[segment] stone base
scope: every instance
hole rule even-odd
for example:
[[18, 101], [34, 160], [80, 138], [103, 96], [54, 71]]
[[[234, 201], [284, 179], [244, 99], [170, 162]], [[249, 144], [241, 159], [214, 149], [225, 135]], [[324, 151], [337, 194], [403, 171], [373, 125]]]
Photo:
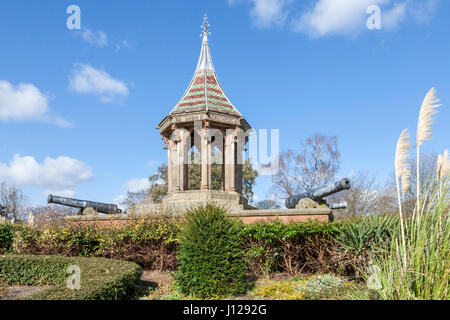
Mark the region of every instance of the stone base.
[[[321, 222], [328, 222], [333, 221], [333, 215], [330, 209], [320, 207], [322, 208], [310, 209], [272, 209], [244, 210], [236, 212], [230, 212], [231, 217], [239, 219], [246, 224], [279, 220], [284, 223], [297, 222], [304, 222], [309, 220], [313, 220]], [[139, 215], [131, 214], [105, 215], [77, 216], [67, 217], [66, 219], [70, 224], [76, 224], [110, 226], [120, 226], [138, 219], [159, 217], [153, 212], [145, 214], [142, 210]], [[183, 214], [171, 214], [169, 217], [183, 219]]]
[[249, 208], [247, 199], [242, 195], [236, 192], [221, 191], [215, 190], [191, 190], [187, 191], [179, 191], [173, 192], [164, 197], [162, 201], [162, 206], [164, 210], [171, 209], [178, 211], [185, 211], [191, 208], [209, 203], [213, 203], [224, 207], [231, 212], [238, 212]]
[[238, 193], [213, 190], [190, 190], [188, 191], [177, 191], [169, 194], [163, 198], [161, 204], [147, 204], [145, 203], [137, 205], [134, 208], [127, 210], [127, 214], [139, 216], [144, 215], [168, 215], [172, 216], [181, 215], [188, 210], [195, 207], [209, 203], [213, 203], [219, 206], [222, 206], [230, 212], [238, 213], [244, 210], [256, 209], [248, 205], [247, 199], [242, 195]]
[[312, 200], [308, 198], [302, 198], [304, 199], [300, 199], [295, 208], [298, 209], [308, 209], [319, 208], [320, 206], [319, 204]]
[[261, 222], [266, 222], [270, 221], [279, 220], [284, 223], [297, 222], [305, 222], [309, 220], [315, 220], [321, 222], [329, 222], [333, 221], [333, 217], [332, 212], [329, 208], [321, 207], [322, 208], [310, 209], [268, 209], [246, 210], [242, 211], [238, 213], [231, 213], [231, 216], [238, 218], [246, 224]]
[[257, 209], [248, 205], [245, 197], [235, 192], [227, 192], [212, 190], [192, 190], [190, 191], [179, 191], [171, 193], [164, 197], [161, 204], [141, 204], [127, 211], [127, 214], [109, 215], [91, 215], [70, 217], [66, 218], [70, 223], [83, 224], [94, 224], [112, 226], [121, 225], [137, 219], [146, 218], [152, 218], [165, 216], [182, 219], [186, 210], [209, 203], [213, 203], [226, 208], [230, 216], [239, 219], [247, 224], [258, 222], [264, 222], [278, 220], [286, 223], [313, 220], [324, 222], [333, 221], [332, 211], [327, 206], [320, 206], [302, 202], [296, 209]]

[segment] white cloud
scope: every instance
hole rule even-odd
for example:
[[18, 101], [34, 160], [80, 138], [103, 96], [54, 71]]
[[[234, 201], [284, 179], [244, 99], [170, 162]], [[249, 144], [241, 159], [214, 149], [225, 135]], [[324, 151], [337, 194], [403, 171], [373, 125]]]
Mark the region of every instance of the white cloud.
[[[310, 0], [306, 8], [299, 12], [295, 13], [292, 4], [297, 4], [302, 1], [297, 0], [245, 0], [252, 3], [251, 15], [254, 22], [257, 26], [262, 27], [282, 26], [289, 16], [297, 15], [289, 20], [292, 31], [305, 33], [314, 37], [319, 37], [331, 34], [344, 35], [353, 35], [366, 30], [366, 22], [369, 16], [366, 11], [369, 6], [376, 5], [380, 7], [381, 11], [381, 27], [385, 30], [393, 29], [408, 18], [420, 23], [430, 21], [435, 13], [437, 6], [438, 0]], [[227, 0], [231, 5], [243, 0]]]
[[116, 52], [123, 48], [130, 48], [130, 45], [127, 39], [123, 39], [119, 40], [116, 39], [110, 40], [106, 32], [99, 30], [94, 31], [84, 26], [81, 31], [77, 34], [86, 42], [95, 47], [102, 48], [108, 47], [115, 48]]
[[94, 46], [102, 48], [108, 46], [108, 37], [106, 33], [102, 31], [98, 30], [99, 31], [93, 31], [88, 28], [84, 27], [81, 34], [82, 39], [88, 43]]
[[71, 198], [75, 196], [76, 192], [76, 190], [72, 189], [54, 190], [50, 189], [46, 189], [44, 193], [46, 195], [51, 194], [55, 196], [66, 197]]
[[16, 86], [5, 80], [0, 80], [0, 121], [6, 122], [13, 121], [36, 121], [54, 124], [63, 127], [71, 126], [70, 123], [61, 118], [51, 114], [49, 105], [50, 97], [42, 93], [38, 88], [31, 84], [22, 83]]
[[88, 64], [77, 63], [74, 68], [72, 76], [70, 79], [69, 88], [71, 90], [83, 94], [94, 94], [98, 96], [103, 103], [112, 102], [118, 97], [125, 97], [129, 95], [129, 90], [126, 84], [119, 80], [112, 78], [106, 71], [93, 68], [93, 67]]
[[[348, 34], [363, 30], [366, 26], [367, 15], [366, 10], [371, 5], [381, 5], [391, 1], [389, 0], [317, 0], [313, 8], [301, 14], [300, 17], [292, 22], [293, 30], [310, 34], [314, 36], [322, 36], [328, 34]], [[384, 14], [382, 9], [382, 20]]]
[[369, 16], [366, 11], [369, 6], [376, 5], [380, 7], [381, 11], [381, 28], [385, 30], [392, 29], [396, 27], [407, 18], [412, 18], [417, 22], [422, 22], [430, 20], [433, 16], [435, 12], [437, 0], [340, 0], [316, 0], [314, 6], [309, 10], [301, 14], [299, 18], [292, 20], [292, 26], [294, 31], [303, 32], [316, 37], [332, 34], [348, 35], [355, 34], [366, 29], [366, 22]]
[[22, 157], [16, 153], [9, 165], [0, 162], [0, 182], [7, 182], [27, 187], [39, 187], [63, 195], [73, 196], [76, 188], [79, 184], [88, 180], [92, 177], [92, 169], [81, 161], [65, 156], [61, 156], [55, 159], [48, 157], [42, 163], [38, 163], [33, 157], [29, 156]]
[[[150, 184], [148, 178], [143, 178], [139, 179], [134, 179], [127, 182], [123, 187], [123, 191], [125, 191], [125, 193], [130, 192], [138, 192], [149, 188]], [[121, 194], [112, 200], [112, 203], [118, 205], [120, 209], [124, 210], [126, 209], [123, 204], [124, 202], [127, 198], [126, 194]]]
[[147, 166], [151, 168], [155, 168], [156, 167], [158, 163], [156, 161], [152, 160], [147, 162]]
[[403, 3], [398, 3], [394, 5], [391, 9], [382, 14], [382, 22], [383, 28], [388, 29], [392, 29], [396, 27], [406, 16], [407, 5], [407, 1]]
[[148, 178], [143, 178], [141, 179], [136, 179], [128, 181], [125, 185], [125, 190], [131, 192], [136, 192], [141, 191], [150, 187], [150, 184]]
[[129, 42], [125, 39], [115, 43], [114, 46], [116, 50], [117, 51], [118, 51], [123, 48], [130, 48], [130, 46]]
[[[284, 23], [288, 15], [288, 6], [291, 0], [247, 0], [252, 3], [253, 7], [250, 13], [254, 23], [258, 27], [265, 28], [273, 26], [282, 26]], [[228, 0], [229, 4], [233, 5], [241, 0]]]
[[410, 0], [408, 3], [408, 10], [411, 15], [417, 22], [422, 23], [426, 23], [430, 21], [434, 16], [436, 12], [439, 0], [435, 0], [415, 1]]
[[112, 203], [117, 205], [119, 208], [120, 209], [124, 211], [127, 209], [125, 205], [124, 207], [124, 203], [127, 197], [124, 195], [120, 195], [112, 200]]

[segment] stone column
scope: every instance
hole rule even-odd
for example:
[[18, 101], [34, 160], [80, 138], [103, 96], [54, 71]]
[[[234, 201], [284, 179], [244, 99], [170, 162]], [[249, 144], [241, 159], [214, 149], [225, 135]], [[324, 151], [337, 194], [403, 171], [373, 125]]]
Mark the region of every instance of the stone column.
[[225, 155], [225, 136], [224, 134], [222, 141], [223, 139], [222, 146], [222, 162], [221, 179], [221, 190], [224, 191], [225, 191]]
[[187, 133], [183, 133], [182, 139], [179, 143], [179, 148], [178, 152], [179, 156], [179, 172], [180, 186], [180, 190], [183, 191], [188, 189], [188, 164], [187, 166], [188, 149], [187, 145], [190, 144], [190, 134], [188, 131]]
[[180, 190], [180, 177], [179, 154], [179, 142], [174, 141], [172, 140], [170, 144], [169, 151], [169, 161], [168, 174], [169, 188], [169, 192]]
[[209, 131], [208, 133], [209, 127], [209, 123], [206, 121], [204, 127], [202, 131], [201, 144], [201, 190], [209, 190], [211, 187], [211, 181], [210, 166], [209, 164], [211, 156], [210, 152]]
[[212, 143], [209, 136], [207, 143], [207, 154], [208, 162], [207, 169], [208, 167], [207, 173], [208, 185], [208, 189], [211, 190], [213, 189], [212, 180]]
[[173, 191], [172, 180], [172, 153], [171, 143], [173, 143], [169, 140], [170, 141], [167, 141], [168, 160], [168, 193], [170, 193]]
[[182, 182], [181, 184], [182, 163], [180, 157], [181, 149], [182, 151], [181, 142], [179, 141], [178, 140], [175, 144], [175, 152], [174, 158], [175, 168], [176, 173], [175, 174], [175, 188], [177, 191], [181, 190], [181, 188]]
[[240, 147], [239, 143], [234, 143], [235, 147], [235, 153], [234, 155], [235, 159], [234, 164], [235, 162], [234, 171], [234, 183], [235, 191], [239, 193], [242, 193], [242, 185], [243, 171], [242, 173], [243, 166], [242, 151]]
[[225, 158], [224, 164], [225, 168], [225, 191], [235, 191], [234, 178], [235, 153], [234, 132], [230, 130], [227, 130], [225, 138], [225, 144], [224, 148]]

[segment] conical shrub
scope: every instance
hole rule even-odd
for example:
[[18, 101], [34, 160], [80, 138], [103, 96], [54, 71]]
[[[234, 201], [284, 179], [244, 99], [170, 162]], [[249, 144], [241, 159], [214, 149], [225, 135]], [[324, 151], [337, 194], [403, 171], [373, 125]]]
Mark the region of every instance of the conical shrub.
[[237, 222], [228, 217], [224, 208], [209, 204], [188, 211], [185, 218], [185, 224], [180, 235], [180, 242], [178, 259], [179, 267], [176, 276], [177, 284], [183, 294], [193, 297], [207, 298], [212, 297], [223, 297], [243, 293], [247, 290], [245, 252], [242, 247], [242, 234]]

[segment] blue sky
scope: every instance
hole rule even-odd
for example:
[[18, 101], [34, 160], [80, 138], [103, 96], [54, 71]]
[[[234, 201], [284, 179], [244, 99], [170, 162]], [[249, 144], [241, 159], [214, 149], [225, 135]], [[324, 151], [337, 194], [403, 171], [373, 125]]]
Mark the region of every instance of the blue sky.
[[[425, 152], [441, 152], [450, 146], [450, 35], [450, 2], [442, 0], [282, 0], [108, 1], [59, 1], [3, 0], [0, 5], [0, 180], [20, 185], [29, 196], [31, 204], [44, 204], [49, 192], [85, 199], [110, 202], [128, 190], [138, 188], [167, 156], [156, 126], [180, 99], [194, 72], [201, 46], [200, 27], [204, 13], [208, 14], [212, 34], [209, 38], [214, 64], [222, 85], [231, 101], [255, 129], [280, 129], [280, 149], [296, 148], [300, 141], [316, 133], [338, 136], [342, 160], [340, 175], [344, 176], [363, 168], [377, 175], [380, 182], [384, 182], [393, 168], [395, 144], [401, 131], [408, 127], [414, 137], [420, 104], [428, 90], [435, 85], [442, 105], [434, 130], [434, 139], [423, 146]], [[69, 30], [66, 25], [68, 6], [76, 4], [81, 8], [81, 30]], [[377, 4], [381, 10], [381, 29], [368, 30], [366, 8]], [[259, 200], [265, 198], [270, 187], [270, 176], [257, 179], [256, 192]]]

